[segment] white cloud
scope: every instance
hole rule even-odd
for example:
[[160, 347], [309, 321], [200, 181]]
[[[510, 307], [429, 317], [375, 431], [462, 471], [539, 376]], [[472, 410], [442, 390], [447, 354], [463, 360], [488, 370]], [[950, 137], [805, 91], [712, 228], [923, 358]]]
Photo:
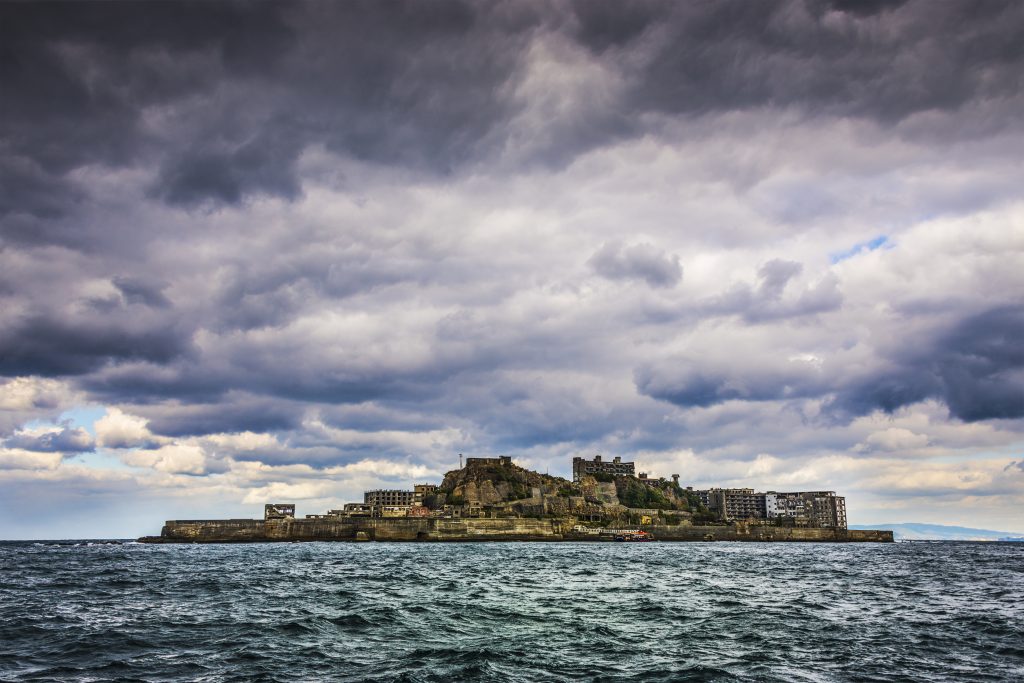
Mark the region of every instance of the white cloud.
[[241, 501], [247, 504], [260, 505], [270, 502], [290, 502], [296, 500], [305, 500], [323, 498], [330, 493], [331, 487], [325, 483], [308, 482], [296, 483], [274, 482], [265, 486], [251, 489]]
[[143, 418], [129, 414], [116, 407], [108, 407], [105, 415], [94, 423], [98, 445], [108, 448], [128, 448], [144, 446], [154, 443], [157, 439], [150, 432], [147, 427], [147, 421]]
[[914, 433], [908, 429], [896, 427], [892, 427], [884, 430], [872, 433], [860, 444], [854, 449], [866, 451], [878, 450], [885, 451], [908, 451], [920, 449], [929, 445], [929, 439], [927, 435]]
[[0, 410], [7, 411], [29, 411], [39, 409], [53, 409], [68, 401], [69, 396], [72, 392], [67, 383], [58, 380], [36, 377], [16, 377], [0, 383]]
[[54, 470], [59, 467], [63, 459], [60, 453], [37, 452], [14, 448], [0, 448], [0, 470]]
[[120, 458], [127, 464], [139, 467], [149, 467], [155, 470], [173, 474], [188, 474], [199, 475], [207, 473], [208, 459], [202, 448], [196, 445], [183, 443], [174, 443], [155, 449], [145, 449], [126, 451], [120, 454]]

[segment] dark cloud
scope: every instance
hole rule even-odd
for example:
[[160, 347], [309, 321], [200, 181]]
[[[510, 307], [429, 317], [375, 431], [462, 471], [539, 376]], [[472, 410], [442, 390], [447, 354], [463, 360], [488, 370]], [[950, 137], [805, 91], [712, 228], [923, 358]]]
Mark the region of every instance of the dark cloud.
[[[0, 10], [0, 84], [6, 96], [0, 123], [0, 210], [7, 239], [32, 240], [53, 227], [24, 222], [69, 214], [82, 191], [71, 172], [86, 165], [136, 166], [159, 169], [150, 195], [177, 206], [232, 205], [261, 194], [295, 200], [304, 191], [295, 164], [305, 149], [320, 146], [343, 155], [444, 174], [509, 151], [511, 122], [525, 106], [511, 96], [532, 40], [549, 35], [581, 43], [629, 86], [603, 105], [575, 109], [572, 123], [546, 122], [559, 135], [517, 159], [566, 164], [580, 153], [617, 138], [651, 131], [638, 117], [655, 112], [686, 115], [774, 107], [893, 122], [917, 112], [955, 110], [974, 100], [994, 103], [1017, 96], [1024, 53], [1016, 29], [1024, 20], [1020, 3], [903, 3], [729, 2], [695, 5], [660, 2], [484, 5], [447, 0], [442, 2], [258, 3], [5, 3]], [[75, 232], [49, 235], [69, 241]]]
[[603, 52], [609, 49], [622, 47], [641, 38], [646, 31], [656, 26], [657, 22], [666, 19], [671, 11], [671, 5], [663, 2], [638, 1], [628, 2], [616, 2], [612, 0], [575, 0], [572, 5], [576, 26], [574, 36], [579, 42], [595, 52]]
[[126, 320], [66, 318], [39, 314], [10, 321], [0, 333], [0, 375], [10, 376], [27, 375], [57, 376], [78, 375], [92, 371], [109, 362], [144, 360], [155, 363], [165, 363], [191, 351], [190, 335], [172, 322], [142, 319]]
[[80, 386], [98, 399], [113, 403], [133, 403], [150, 404], [163, 401], [208, 402], [219, 398], [233, 387], [223, 372], [213, 362], [197, 363], [195, 358], [180, 358], [169, 362], [124, 362], [108, 365], [79, 379]]
[[294, 199], [302, 193], [292, 167], [299, 152], [299, 147], [257, 137], [240, 143], [203, 141], [168, 159], [161, 169], [160, 178], [152, 193], [172, 204], [186, 206], [193, 206], [209, 201], [222, 204], [237, 204], [249, 195], [258, 194]]
[[71, 454], [92, 451], [95, 446], [94, 439], [84, 429], [72, 427], [68, 421], [60, 424], [58, 431], [49, 431], [37, 434], [33, 433], [19, 432], [4, 440], [4, 446], [8, 448], [17, 448], [37, 452], [58, 452]]
[[[937, 395], [949, 406], [953, 415], [967, 422], [1001, 418], [1008, 419], [1024, 417], [1024, 311], [1024, 306], [995, 308], [965, 319], [936, 340], [930, 354], [911, 363], [922, 369], [917, 376], [935, 377]], [[915, 391], [913, 382], [905, 383]]]
[[1024, 343], [1024, 307], [999, 307], [964, 319], [931, 341], [908, 338], [905, 347], [894, 353], [885, 367], [858, 378], [839, 394], [832, 405], [839, 410], [857, 415], [880, 409], [890, 413], [900, 408], [928, 398], [937, 398], [947, 405], [952, 415], [967, 422], [991, 419], [1012, 419], [1024, 416]]
[[[1013, 3], [835, 2], [402, 2], [337, 3], [5, 3], [0, 11], [0, 375], [63, 377], [89, 401], [105, 401], [148, 419], [153, 434], [174, 439], [243, 431], [278, 434], [289, 451], [249, 454], [265, 462], [346, 462], [375, 453], [404, 458], [413, 446], [361, 437], [344, 446], [332, 444], [331, 428], [348, 432], [460, 430], [472, 446], [513, 450], [611, 443], [622, 448], [677, 449], [684, 435], [674, 409], [816, 398], [837, 421], [938, 398], [962, 421], [1020, 417], [1020, 310], [993, 307], [1012, 286], [957, 293], [960, 306], [908, 305], [891, 285], [872, 293], [857, 269], [883, 254], [866, 251], [826, 270], [828, 255], [884, 228], [897, 244], [904, 225], [931, 211], [976, 210], [1016, 196], [1011, 173], [1019, 156], [1010, 138], [1019, 130], [1022, 6]], [[691, 442], [710, 449], [726, 437], [749, 446], [755, 439], [723, 418]], [[867, 348], [845, 368], [829, 364], [829, 350]], [[788, 357], [802, 342], [827, 359], [822, 366]], [[954, 310], [964, 321], [935, 328], [921, 323]], [[732, 350], [731, 338], [749, 334], [761, 342]], [[594, 276], [641, 286], [595, 286]], [[893, 327], [902, 347], [879, 342]], [[3, 424], [24, 425], [32, 406]], [[893, 189], [879, 196], [867, 174]], [[329, 429], [308, 428], [315, 413]]]
[[813, 368], [803, 364], [790, 364], [783, 368], [713, 367], [699, 360], [677, 359], [665, 363], [641, 366], [634, 372], [634, 381], [639, 392], [644, 395], [685, 407], [697, 406], [704, 407], [734, 400], [745, 401], [762, 401], [797, 398], [818, 395], [827, 388]]
[[832, 0], [828, 3], [831, 7], [839, 11], [852, 14], [863, 17], [870, 16], [898, 9], [905, 4], [907, 0]]
[[931, 398], [945, 402], [952, 416], [967, 422], [991, 419], [1010, 419], [1024, 416], [1024, 321], [1024, 307], [1000, 307], [963, 319], [935, 338], [911, 335], [901, 338], [899, 347], [884, 353], [878, 366], [854, 374], [833, 366], [820, 371], [812, 364], [788, 361], [783, 365], [768, 366], [741, 362], [726, 365], [719, 361], [684, 357], [642, 366], [635, 371], [634, 380], [639, 393], [684, 407], [704, 407], [730, 401], [763, 401], [827, 396], [827, 414], [843, 421], [878, 410], [888, 413]]
[[170, 308], [170, 302], [163, 293], [166, 284], [145, 281], [141, 279], [129, 277], [115, 277], [112, 282], [122, 294], [126, 303], [131, 304], [139, 304], [156, 308]]
[[148, 429], [155, 434], [170, 437], [200, 436], [204, 434], [246, 432], [269, 433], [294, 429], [301, 423], [302, 407], [286, 401], [232, 392], [215, 403], [195, 402], [183, 405], [168, 404], [141, 406], [136, 409], [139, 415], [149, 420]]
[[630, 245], [624, 245], [620, 243], [606, 243], [592, 255], [588, 263], [598, 275], [613, 280], [642, 280], [652, 287], [672, 287], [682, 279], [682, 269], [679, 257], [675, 255], [670, 255], [650, 244], [645, 243]]
[[7, 94], [0, 122], [0, 137], [4, 142], [0, 187], [22, 187], [21, 193], [0, 205], [0, 216], [14, 213], [45, 217], [68, 212], [75, 197], [74, 182], [66, 179], [69, 172], [86, 164], [126, 165], [150, 155], [155, 141], [143, 118], [146, 107], [161, 107], [183, 99], [207, 96], [222, 78], [244, 78], [272, 72], [273, 64], [290, 45], [294, 36], [282, 18], [287, 5], [269, 2], [247, 8], [235, 3], [151, 3], [144, 7], [130, 2], [89, 3], [5, 3], [0, 10], [0, 86]]
[[[1022, 20], [1022, 7], [1012, 2], [987, 4], [979, 14], [966, 3], [946, 3], [939, 7], [922, 2], [893, 5], [882, 20], [875, 13], [849, 11], [846, 5], [833, 15], [829, 4], [808, 2], [774, 3], [723, 2], [712, 5], [677, 5], [649, 62], [633, 78], [632, 102], [670, 112], [698, 112], [766, 106], [795, 106], [809, 111], [862, 116], [889, 123], [920, 111], [957, 109], [973, 99], [1011, 97], [1020, 93], [1016, 77], [1024, 52], [1011, 36]], [[982, 68], [992, 76], [981, 77]]]

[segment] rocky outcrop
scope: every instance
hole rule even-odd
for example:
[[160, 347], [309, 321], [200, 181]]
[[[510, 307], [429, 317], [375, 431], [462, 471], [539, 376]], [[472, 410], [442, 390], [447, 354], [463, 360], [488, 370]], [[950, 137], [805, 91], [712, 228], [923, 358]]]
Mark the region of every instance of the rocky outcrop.
[[598, 482], [593, 476], [583, 476], [579, 484], [582, 495], [587, 499], [603, 505], [619, 505], [616, 486], [614, 482]]

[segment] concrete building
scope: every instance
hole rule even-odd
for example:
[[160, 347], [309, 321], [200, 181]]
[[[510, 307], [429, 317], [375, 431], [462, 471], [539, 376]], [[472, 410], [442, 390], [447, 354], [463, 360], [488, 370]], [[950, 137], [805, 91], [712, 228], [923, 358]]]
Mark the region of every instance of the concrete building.
[[[648, 481], [657, 481], [662, 478], [652, 476], [646, 472], [642, 472], [637, 475], [637, 477], [639, 480], [647, 482]], [[674, 485], [679, 486], [679, 474], [672, 474], [671, 477]]]
[[830, 528], [847, 529], [845, 498], [837, 495], [832, 491], [792, 492], [777, 492], [759, 493], [750, 488], [736, 489], [711, 488], [704, 490], [689, 490], [697, 496], [705, 507], [723, 521], [764, 520], [773, 524], [815, 528]]
[[412, 506], [415, 496], [415, 491], [397, 490], [382, 490], [365, 491], [364, 496], [364, 504], [376, 507], [381, 506]]
[[503, 466], [512, 464], [512, 460], [511, 456], [500, 456], [496, 458], [474, 457], [466, 458], [466, 467], [469, 467], [473, 465], [494, 465]]
[[418, 484], [414, 486], [413, 506], [421, 506], [425, 498], [429, 495], [437, 491], [439, 485], [429, 484]]
[[788, 492], [778, 492], [770, 491], [765, 495], [766, 503], [766, 518], [778, 521], [788, 521], [796, 526], [804, 526], [822, 528], [847, 528], [845, 498], [836, 495], [834, 491]]
[[355, 517], [369, 517], [373, 516], [373, 506], [363, 503], [348, 503], [344, 505], [342, 510], [330, 510], [329, 514], [333, 515]]
[[573, 457], [573, 481], [578, 483], [582, 477], [587, 475], [604, 474], [614, 476], [633, 476], [635, 472], [634, 462], [622, 462], [621, 457], [615, 456], [612, 461], [604, 461], [601, 455], [596, 455], [591, 461], [580, 457]]
[[736, 489], [727, 489], [713, 488], [711, 489], [694, 491], [704, 505], [706, 507], [724, 521], [728, 521], [766, 518], [765, 495], [748, 488]]
[[295, 504], [265, 504], [265, 520], [291, 519], [295, 518]]

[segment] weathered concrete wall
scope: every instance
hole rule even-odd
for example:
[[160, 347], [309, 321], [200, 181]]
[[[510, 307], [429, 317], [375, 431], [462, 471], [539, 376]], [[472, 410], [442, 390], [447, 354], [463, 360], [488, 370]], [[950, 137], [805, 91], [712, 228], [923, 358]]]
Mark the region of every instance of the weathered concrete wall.
[[171, 542], [249, 542], [266, 540], [266, 523], [262, 520], [173, 520], [166, 522], [157, 540], [151, 537], [139, 540]]
[[567, 520], [561, 520], [518, 518], [505, 518], [507, 519], [431, 520], [434, 524], [427, 537], [421, 540], [449, 541], [524, 540], [563, 540], [563, 531], [571, 526]]
[[805, 528], [791, 528], [741, 524], [728, 526], [694, 526], [687, 524], [675, 526], [644, 526], [640, 528], [653, 534], [656, 539], [663, 541], [753, 541], [768, 542], [772, 541], [791, 542], [893, 542], [892, 531], [876, 530], [856, 530]]
[[350, 540], [409, 541], [546, 540], [562, 540], [564, 531], [571, 526], [571, 519], [562, 520], [513, 518], [495, 519], [443, 519], [399, 518], [384, 519], [352, 518], [331, 520], [316, 519], [256, 520], [183, 520], [166, 522], [159, 537], [147, 537], [141, 540], [148, 542], [197, 542], [202, 543], [312, 541], [316, 540], [343, 541]]
[[[139, 540], [157, 543], [205, 543], [372, 540], [381, 541], [433, 541], [437, 542], [510, 541], [611, 540], [608, 536], [577, 535], [571, 532], [573, 518], [543, 519], [522, 518], [476, 519], [397, 518], [383, 519], [352, 518], [344, 519], [226, 520], [187, 520], [166, 522], [159, 537], [148, 537]], [[660, 541], [755, 541], [804, 542], [893, 542], [891, 531], [781, 528], [741, 524], [733, 526], [695, 526], [683, 524], [676, 526], [643, 526]]]

